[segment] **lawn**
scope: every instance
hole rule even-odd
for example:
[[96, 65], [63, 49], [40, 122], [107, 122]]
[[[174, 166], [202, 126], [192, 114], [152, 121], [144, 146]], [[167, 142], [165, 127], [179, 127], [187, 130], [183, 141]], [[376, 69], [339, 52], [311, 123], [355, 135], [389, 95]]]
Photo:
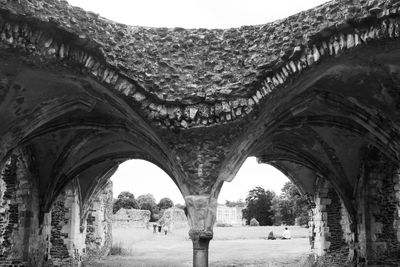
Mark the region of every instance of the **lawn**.
[[[210, 244], [210, 254], [209, 256], [210, 266], [303, 266], [307, 256], [310, 251], [307, 236], [307, 229], [299, 227], [289, 227], [293, 238], [290, 240], [266, 240], [265, 238], [270, 231], [279, 236], [283, 231], [285, 227], [214, 227], [214, 238]], [[119, 246], [123, 248], [123, 255], [110, 256], [89, 265], [98, 267], [113, 266], [125, 267], [132, 266], [192, 266], [192, 244], [188, 237], [188, 228], [180, 229], [166, 235], [153, 234], [151, 229], [113, 229], [113, 240], [114, 246]]]

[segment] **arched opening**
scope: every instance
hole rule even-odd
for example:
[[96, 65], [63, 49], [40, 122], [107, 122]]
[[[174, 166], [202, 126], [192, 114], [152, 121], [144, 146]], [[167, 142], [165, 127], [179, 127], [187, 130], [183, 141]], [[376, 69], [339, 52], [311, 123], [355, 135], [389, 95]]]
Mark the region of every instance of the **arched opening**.
[[[86, 236], [86, 254], [91, 253], [92, 257], [86, 260], [86, 264], [97, 266], [109, 266], [128, 265], [135, 261], [135, 265], [146, 266], [159, 266], [164, 265], [175, 266], [182, 263], [190, 264], [192, 245], [188, 237], [189, 228], [184, 209], [184, 200], [178, 188], [164, 171], [152, 163], [142, 160], [127, 160], [119, 165], [117, 170], [111, 175], [109, 185], [95, 196], [95, 200], [91, 202], [87, 218], [87, 228], [91, 234]], [[109, 253], [103, 251], [106, 244], [100, 247], [99, 243], [104, 235], [101, 231], [103, 227], [103, 211], [111, 209], [111, 214], [107, 222], [112, 230], [112, 245], [107, 248]], [[112, 190], [112, 200], [111, 207], [108, 199], [110, 190]], [[187, 252], [182, 255], [176, 255], [177, 250]], [[98, 260], [95, 258], [103, 258]]]
[[[297, 199], [301, 197], [296, 185], [291, 182], [287, 173], [269, 164], [263, 164], [255, 157], [248, 157], [231, 182], [225, 182], [218, 197], [218, 205], [213, 240], [209, 247], [213, 252], [210, 256], [210, 263], [227, 266], [232, 264], [236, 264], [245, 266], [254, 264], [283, 266], [303, 262], [307, 259], [309, 251], [308, 224], [308, 214], [310, 209], [307, 201], [307, 197], [303, 197], [304, 201]], [[299, 222], [301, 212], [292, 207], [296, 205], [304, 209], [305, 221]], [[289, 231], [291, 240], [282, 240], [285, 227]], [[294, 215], [295, 210], [298, 214]]]

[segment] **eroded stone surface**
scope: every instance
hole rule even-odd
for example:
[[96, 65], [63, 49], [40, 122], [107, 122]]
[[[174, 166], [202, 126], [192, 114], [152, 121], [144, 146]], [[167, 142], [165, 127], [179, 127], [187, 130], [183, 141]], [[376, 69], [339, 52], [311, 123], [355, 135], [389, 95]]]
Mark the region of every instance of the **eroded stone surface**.
[[[398, 38], [398, 18], [392, 18], [397, 12], [397, 7], [390, 2], [382, 3], [378, 1], [373, 3], [364, 1], [357, 5], [350, 1], [331, 1], [312, 10], [299, 13], [281, 21], [259, 26], [248, 26], [237, 29], [219, 30], [196, 29], [192, 30], [156, 28], [132, 27], [114, 23], [105, 19], [69, 6], [64, 2], [32, 2], [3, 5], [4, 9], [38, 18], [45, 24], [49, 20], [55, 24], [55, 30], [64, 37], [53, 36], [29, 23], [11, 19], [7, 12], [3, 12], [3, 26], [2, 39], [4, 47], [15, 47], [46, 58], [77, 62], [87, 71], [99, 80], [133, 99], [140, 106], [146, 117], [162, 127], [175, 128], [201, 127], [230, 121], [243, 117], [253, 111], [275, 88], [283, 85], [304, 70], [317, 63], [324, 57], [336, 56], [344, 51], [380, 38]], [[374, 7], [380, 7], [371, 13]], [[70, 23], [72, 17], [75, 23]]]
[[131, 228], [143, 228], [148, 227], [151, 216], [151, 212], [148, 210], [132, 209], [128, 209], [120, 208], [113, 216], [113, 225], [118, 228], [122, 227]]
[[86, 221], [86, 232], [85, 243], [86, 249], [84, 255], [85, 261], [106, 256], [109, 254], [112, 245], [112, 241], [113, 205], [113, 189], [111, 180], [95, 197], [92, 201], [89, 210]]

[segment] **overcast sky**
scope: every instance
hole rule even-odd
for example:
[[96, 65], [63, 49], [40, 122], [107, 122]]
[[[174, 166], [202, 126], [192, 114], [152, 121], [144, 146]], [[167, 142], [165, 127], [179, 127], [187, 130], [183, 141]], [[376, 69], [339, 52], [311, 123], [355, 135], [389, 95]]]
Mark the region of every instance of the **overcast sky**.
[[[298, 12], [312, 8], [327, 1], [324, 0], [208, 0], [91, 0], [67, 0], [70, 4], [81, 7], [86, 10], [95, 12], [106, 18], [125, 24], [155, 27], [213, 28], [225, 28], [262, 24], [287, 17]], [[114, 185], [114, 194], [115, 198], [121, 191], [131, 191], [136, 197], [141, 194], [152, 193], [158, 202], [162, 197], [169, 197], [176, 203], [185, 203], [177, 187], [172, 181], [169, 176], [156, 166], [148, 162], [140, 160], [132, 160], [121, 164], [118, 170], [112, 178]], [[245, 199], [247, 192], [256, 186], [261, 186], [279, 193], [283, 185], [288, 179], [280, 172], [267, 164], [257, 164], [256, 158], [249, 158], [243, 165], [232, 183], [225, 183], [220, 194], [219, 202], [223, 203], [227, 200]]]
[[67, 0], [71, 4], [98, 13], [102, 16], [118, 22], [133, 25], [160, 27], [210, 28], [223, 28], [236, 27], [244, 25], [264, 24], [264, 23], [287, 17], [298, 12], [312, 8], [323, 3], [327, 0], [208, 0], [101, 0]]

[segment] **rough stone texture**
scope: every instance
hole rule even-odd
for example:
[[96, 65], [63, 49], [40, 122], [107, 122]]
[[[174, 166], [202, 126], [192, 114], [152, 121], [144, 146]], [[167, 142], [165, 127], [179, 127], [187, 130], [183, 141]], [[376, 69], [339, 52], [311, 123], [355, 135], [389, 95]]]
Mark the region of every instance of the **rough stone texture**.
[[318, 255], [317, 266], [352, 266], [354, 258], [354, 235], [350, 228], [350, 224], [349, 215], [339, 196], [328, 181], [322, 181], [320, 186], [318, 187], [314, 202], [315, 206], [312, 210], [312, 223], [314, 226], [313, 230], [314, 242], [314, 247], [316, 255]]
[[1, 170], [0, 181], [0, 266], [41, 266], [47, 254], [44, 233], [40, 234], [39, 227], [39, 205], [38, 192], [36, 186], [36, 178], [30, 167], [32, 163], [29, 153], [24, 149], [16, 149], [9, 158]]
[[185, 211], [179, 208], [173, 207], [165, 210], [162, 217], [161, 217], [159, 221], [164, 225], [167, 227], [168, 231], [172, 232], [176, 229], [184, 228], [188, 226], [188, 221], [186, 216], [184, 212]]
[[397, 241], [400, 242], [400, 176], [398, 172], [393, 176], [393, 180], [394, 186], [395, 194], [397, 202], [397, 206], [396, 211], [397, 216], [395, 216], [394, 221], [395, 219], [394, 226], [396, 231], [397, 228]]
[[[2, 3], [4, 20], [9, 19], [9, 12], [23, 14], [32, 19], [47, 22], [63, 35], [75, 40], [70, 43], [64, 43], [62, 38], [58, 39], [26, 24], [5, 23], [2, 38], [5, 46], [17, 47], [29, 52], [40, 53], [49, 58], [69, 59], [79, 63], [102, 82], [110, 85], [139, 104], [147, 117], [161, 126], [176, 128], [199, 127], [220, 122], [228, 122], [246, 115], [277, 87], [282, 85], [293, 76], [328, 56], [334, 56], [343, 51], [364, 44], [369, 40], [398, 34], [397, 22], [386, 20], [382, 24], [370, 28], [371, 17], [383, 17], [397, 12], [397, 7], [389, 1], [361, 1], [357, 4], [350, 0], [344, 1], [337, 0], [329, 2], [314, 9], [299, 13], [284, 20], [259, 26], [248, 26], [237, 29], [222, 30], [149, 28], [121, 25], [70, 6], [64, 1], [24, 2]], [[377, 8], [374, 13], [368, 11]], [[295, 32], [301, 30], [301, 35]]]
[[105, 187], [104, 189], [100, 191], [96, 197], [92, 200], [87, 217], [86, 224], [86, 233], [85, 246], [86, 244], [85, 260], [89, 260], [102, 257], [108, 255], [112, 245], [112, 239], [113, 199], [112, 182], [110, 181]]
[[84, 225], [81, 225], [80, 214], [80, 206], [76, 183], [70, 183], [58, 197], [54, 203], [50, 211], [51, 215], [51, 225], [50, 248], [49, 258], [53, 266], [80, 266], [83, 254], [85, 251], [85, 239], [86, 233]]
[[147, 227], [150, 220], [151, 212], [147, 210], [131, 209], [126, 209], [122, 208], [116, 212], [113, 216], [113, 226], [116, 227], [126, 227], [143, 228]]
[[369, 159], [366, 165], [365, 177], [365, 181], [367, 188], [365, 197], [367, 207], [364, 211], [367, 213], [366, 220], [366, 248], [368, 264], [373, 265], [400, 265], [400, 245], [398, 241], [398, 228], [397, 222], [399, 217], [398, 210], [398, 199], [395, 190], [395, 186], [398, 174], [398, 170], [395, 165], [386, 157], [375, 150], [369, 153]]
[[206, 196], [186, 196], [185, 199], [187, 211], [187, 216], [190, 228], [189, 235], [194, 242], [200, 240], [211, 240], [213, 236], [213, 230], [212, 230], [216, 220], [217, 200], [213, 198]]

